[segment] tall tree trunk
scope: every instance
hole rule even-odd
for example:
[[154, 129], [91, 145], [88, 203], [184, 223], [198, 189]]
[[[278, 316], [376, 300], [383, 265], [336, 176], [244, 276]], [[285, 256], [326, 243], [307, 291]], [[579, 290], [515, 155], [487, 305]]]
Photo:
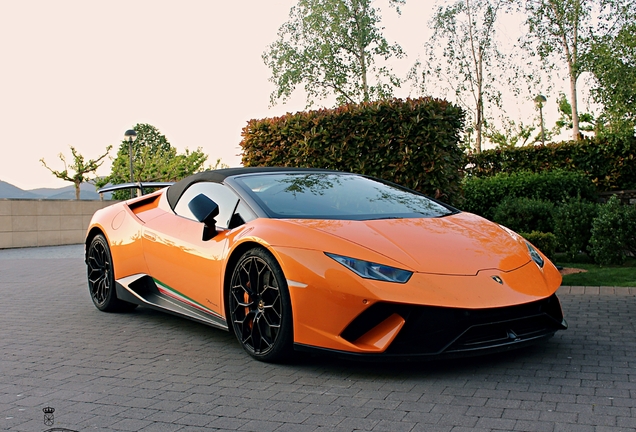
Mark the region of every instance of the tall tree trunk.
[[75, 198], [76, 200], [80, 200], [80, 182], [74, 182], [75, 190]]
[[580, 140], [579, 120], [577, 104], [577, 78], [575, 74], [573, 74], [571, 69], [570, 76], [571, 107], [572, 109], [572, 128], [573, 140]]
[[477, 83], [476, 129], [476, 136], [475, 149], [476, 153], [480, 153], [482, 148], [482, 132], [484, 119], [483, 115], [483, 54], [480, 48], [478, 58]]
[[358, 34], [357, 43], [359, 52], [358, 53], [358, 59], [360, 63], [364, 102], [369, 102], [370, 99], [369, 94], [367, 72], [367, 62], [365, 50], [365, 45], [362, 39], [362, 29], [360, 23], [360, 19], [364, 18], [367, 12], [366, 10], [360, 11], [358, 8], [359, 4], [356, 3], [353, 7], [353, 9], [357, 30], [357, 36]]
[[[575, 16], [571, 48], [564, 30], [560, 34], [562, 46], [565, 52], [565, 56], [567, 61], [570, 84], [570, 91], [572, 114], [572, 130], [573, 140], [579, 140], [580, 136], [577, 96], [577, 89], [576, 85], [579, 74], [578, 65], [578, 29], [579, 23], [578, 19], [581, 4], [580, 0], [575, 0]], [[553, 11], [562, 20], [566, 18], [560, 15], [555, 1], [551, 1], [550, 5]]]

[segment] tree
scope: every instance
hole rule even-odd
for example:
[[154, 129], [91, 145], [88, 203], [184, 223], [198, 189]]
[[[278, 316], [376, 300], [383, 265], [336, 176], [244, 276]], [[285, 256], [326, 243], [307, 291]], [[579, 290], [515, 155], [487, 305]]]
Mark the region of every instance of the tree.
[[[565, 64], [569, 83], [569, 97], [571, 108], [572, 135], [575, 140], [580, 138], [580, 121], [578, 111], [578, 97], [577, 80], [586, 69], [584, 59], [588, 55], [595, 40], [602, 40], [605, 36], [613, 34], [622, 23], [633, 22], [634, 5], [632, 0], [516, 0], [520, 7], [526, 14], [527, 34], [522, 40], [522, 46], [532, 55], [536, 55], [542, 60], [544, 69], [555, 70], [559, 64]], [[599, 65], [603, 70], [604, 61]]]
[[532, 140], [531, 138], [533, 133], [536, 129], [536, 127], [532, 125], [526, 125], [522, 122], [517, 123], [513, 120], [505, 117], [502, 120], [502, 129], [500, 130], [491, 125], [487, 124], [484, 130], [484, 136], [499, 148], [506, 149], [533, 144], [541, 139], [541, 135], [540, 134]]
[[583, 60], [586, 69], [594, 75], [595, 82], [592, 88], [592, 95], [595, 101], [603, 105], [604, 109], [603, 117], [607, 120], [607, 128], [614, 134], [627, 134], [633, 137], [636, 124], [636, 24], [632, 22], [621, 27], [616, 35], [606, 35], [596, 38], [592, 43], [589, 51]]
[[[481, 151], [485, 120], [485, 99], [499, 105], [501, 94], [496, 85], [497, 77], [493, 70], [494, 65], [501, 65], [504, 58], [496, 43], [496, 30], [495, 23], [505, 4], [504, 0], [458, 0], [451, 4], [438, 7], [431, 22], [431, 26], [434, 31], [433, 38], [425, 45], [429, 57], [428, 63], [421, 73], [421, 82], [419, 79], [421, 64], [417, 62], [410, 75], [423, 90], [437, 83], [440, 78], [444, 80], [450, 85], [458, 100], [473, 116], [474, 120], [471, 129], [475, 134], [475, 152]], [[438, 48], [441, 41], [443, 45], [442, 58], [439, 57]], [[470, 98], [470, 102], [466, 102], [466, 97]]]
[[[185, 154], [177, 154], [176, 150], [160, 132], [154, 126], [147, 124], [136, 124], [133, 129], [137, 132], [137, 139], [132, 143], [134, 182], [171, 181], [177, 181], [192, 174], [203, 170], [207, 157], [200, 148], [194, 151], [185, 150]], [[111, 174], [99, 180], [97, 186], [103, 186], [108, 183], [117, 184], [130, 182], [129, 141], [122, 141], [116, 157], [113, 161]], [[118, 191], [113, 194], [113, 199], [125, 199], [129, 196], [127, 191]]]
[[[372, 0], [298, 0], [298, 4], [291, 9], [288, 21], [279, 28], [277, 41], [269, 45], [261, 57], [272, 72], [271, 82], [277, 87], [270, 97], [272, 105], [280, 99], [285, 103], [299, 84], [304, 84], [307, 106], [312, 106], [316, 98], [322, 99], [335, 94], [338, 104], [355, 103], [390, 97], [394, 87], [399, 87], [401, 82], [390, 70], [388, 66], [376, 66], [376, 60], [388, 60], [393, 57], [401, 58], [403, 54], [400, 45], [388, 43], [382, 34], [380, 10], [371, 6]], [[398, 7], [406, 0], [389, 0], [390, 4]]]
[[594, 0], [534, 0], [528, 1], [520, 0], [527, 15], [526, 23], [528, 27], [527, 37], [523, 45], [534, 54], [536, 48], [536, 54], [551, 68], [554, 64], [549, 61], [564, 61], [567, 66], [570, 90], [572, 131], [574, 141], [579, 139], [579, 123], [577, 95], [577, 81], [581, 73], [581, 68], [579, 54], [590, 36], [588, 27], [583, 24], [590, 21], [590, 17]]
[[[42, 157], [40, 160], [44, 167], [50, 171], [56, 177], [73, 183], [75, 188], [75, 194], [76, 200], [80, 200], [80, 187], [81, 183], [94, 180], [95, 178], [89, 178], [88, 174], [92, 173], [95, 174], [96, 170], [103, 164], [103, 160], [108, 154], [112, 147], [113, 146], [108, 146], [105, 153], [96, 159], [85, 162], [84, 156], [78, 153], [74, 147], [70, 146], [73, 159], [73, 163], [68, 167], [65, 156], [61, 153], [59, 155], [60, 160], [64, 163], [64, 169], [61, 171], [54, 170], [48, 166]], [[73, 174], [69, 173], [69, 169], [75, 172]]]
[[[572, 115], [573, 111], [572, 107], [565, 94], [560, 92], [558, 102], [558, 109], [560, 116], [555, 125], [553, 132], [557, 136], [563, 128], [568, 129], [572, 129], [574, 124]], [[579, 135], [577, 139], [581, 139], [583, 136], [581, 131], [590, 132], [597, 134], [602, 125], [598, 123], [594, 116], [590, 113], [578, 113], [579, 125]]]

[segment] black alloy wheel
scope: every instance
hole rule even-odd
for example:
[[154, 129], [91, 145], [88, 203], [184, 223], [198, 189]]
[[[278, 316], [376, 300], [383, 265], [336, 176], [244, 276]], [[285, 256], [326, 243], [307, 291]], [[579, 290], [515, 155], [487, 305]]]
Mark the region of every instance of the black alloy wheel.
[[137, 305], [122, 301], [117, 298], [115, 284], [112, 258], [108, 244], [104, 236], [98, 233], [91, 242], [86, 255], [88, 285], [91, 298], [94, 304], [99, 310], [109, 312], [127, 311], [135, 308]]
[[239, 260], [233, 272], [228, 295], [229, 314], [233, 330], [244, 349], [253, 357], [262, 361], [279, 361], [288, 357], [292, 349], [292, 317], [291, 304], [286, 280], [280, 267], [273, 256], [267, 251], [261, 248], [255, 248], [246, 252]]

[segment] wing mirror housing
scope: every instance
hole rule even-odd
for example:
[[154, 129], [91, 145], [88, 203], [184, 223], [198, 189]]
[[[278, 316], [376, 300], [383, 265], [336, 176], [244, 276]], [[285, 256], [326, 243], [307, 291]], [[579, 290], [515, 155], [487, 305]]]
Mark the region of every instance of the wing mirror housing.
[[211, 199], [203, 194], [199, 194], [188, 203], [189, 208], [198, 221], [204, 224], [202, 239], [203, 241], [207, 241], [213, 238], [217, 234], [216, 229], [216, 222], [215, 218], [219, 213], [219, 206]]

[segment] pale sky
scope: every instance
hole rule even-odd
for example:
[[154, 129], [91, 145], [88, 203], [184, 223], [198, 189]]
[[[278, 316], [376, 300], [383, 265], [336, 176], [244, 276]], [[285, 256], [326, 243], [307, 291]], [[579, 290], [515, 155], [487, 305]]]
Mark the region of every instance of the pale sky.
[[[0, 156], [0, 179], [25, 189], [69, 186], [68, 182], [57, 179], [38, 162], [43, 157], [49, 166], [59, 170], [63, 166], [57, 155], [61, 152], [71, 159], [69, 146], [73, 146], [87, 158], [94, 158], [103, 153], [108, 145], [113, 145], [110, 155], [114, 157], [125, 131], [138, 123], [148, 123], [158, 128], [178, 150], [202, 148], [212, 164], [219, 157], [229, 166], [240, 166], [240, 131], [250, 119], [276, 116], [305, 109], [305, 96], [299, 93], [288, 104], [269, 107], [269, 95], [275, 87], [268, 80], [271, 74], [260, 57], [268, 44], [275, 40], [278, 28], [285, 22], [296, 0], [179, 0], [113, 0], [105, 1], [67, 0], [0, 0], [0, 137], [2, 148]], [[426, 24], [433, 12], [433, 1], [409, 0], [400, 17], [381, 0], [374, 3], [382, 9], [384, 33], [389, 42], [398, 42], [409, 56], [393, 63], [394, 71], [403, 76], [417, 58], [429, 31]], [[398, 97], [417, 96], [407, 87], [396, 92]], [[97, 172], [101, 175], [110, 174], [110, 164], [108, 160]]]

